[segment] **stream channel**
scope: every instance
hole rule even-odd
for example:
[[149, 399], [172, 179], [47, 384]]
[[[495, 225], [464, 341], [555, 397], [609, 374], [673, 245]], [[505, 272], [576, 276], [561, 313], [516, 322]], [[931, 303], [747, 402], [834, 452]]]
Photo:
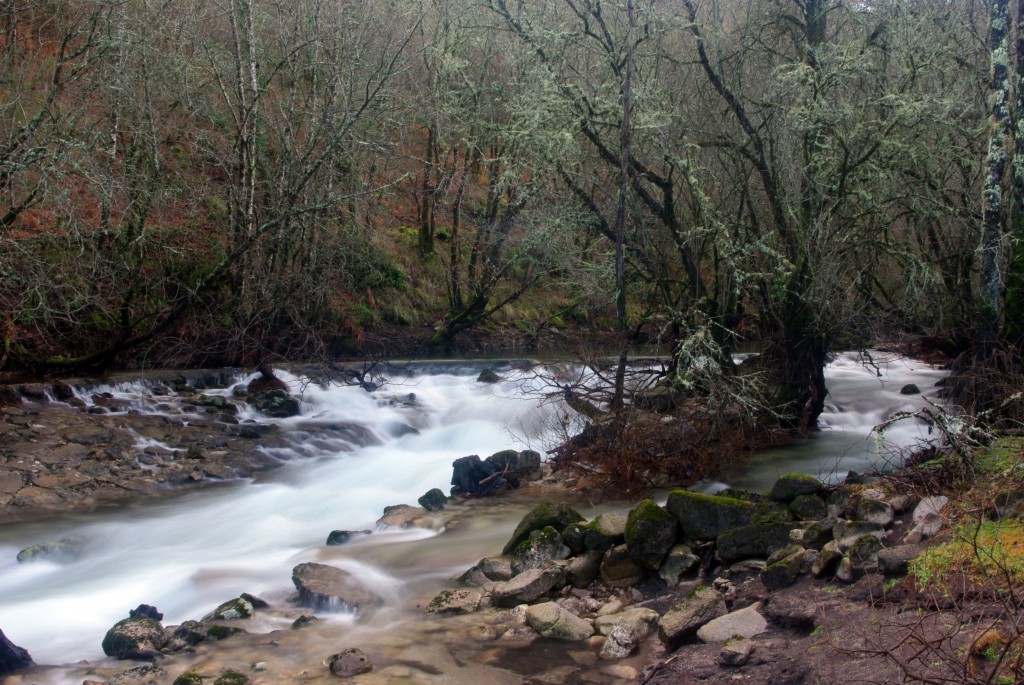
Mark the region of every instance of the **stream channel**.
[[[164, 615], [164, 626], [198, 618], [244, 591], [266, 599], [274, 609], [248, 620], [246, 628], [253, 635], [272, 633], [277, 637], [239, 642], [233, 651], [221, 651], [218, 662], [250, 671], [252, 662], [269, 662], [269, 672], [252, 674], [252, 682], [332, 682], [320, 660], [351, 645], [368, 651], [376, 666], [372, 682], [523, 683], [523, 668], [486, 657], [487, 645], [473, 640], [471, 621], [425, 617], [422, 608], [434, 594], [481, 557], [497, 554], [531, 503], [514, 496], [478, 502], [457, 528], [441, 533], [419, 529], [377, 531], [341, 546], [325, 546], [329, 531], [373, 529], [385, 505], [411, 503], [432, 487], [448, 491], [454, 459], [473, 453], [485, 457], [506, 448], [545, 451], [554, 445], [562, 406], [539, 401], [534, 371], [522, 372], [512, 363], [497, 368], [504, 380], [492, 385], [476, 382], [482, 363], [419, 365], [392, 376], [391, 383], [372, 393], [355, 386], [319, 386], [282, 373], [302, 400], [302, 416], [270, 420], [243, 406], [238, 418], [277, 423], [283, 435], [293, 432], [293, 453], [277, 453], [284, 465], [256, 479], [126, 507], [0, 527], [0, 627], [14, 643], [26, 648], [38, 664], [52, 665], [16, 682], [80, 684], [92, 668], [122, 670], [127, 666], [104, 657], [100, 645], [106, 630], [139, 604], [155, 605]], [[795, 446], [762, 452], [727, 482], [698, 484], [704, 492], [726, 487], [765, 491], [780, 473], [799, 471], [835, 481], [851, 470], [867, 472], [891, 459], [891, 448], [910, 445], [925, 436], [922, 424], [904, 420], [887, 432], [883, 448], [870, 429], [897, 411], [922, 409], [944, 372], [917, 361], [876, 353], [873, 367], [853, 352], [839, 355], [826, 371], [829, 396], [820, 434]], [[288, 631], [290, 624], [302, 611], [293, 605], [292, 568], [306, 560], [331, 564], [351, 572], [386, 599], [386, 606], [365, 621], [343, 614], [322, 614], [314, 630]], [[17, 563], [16, 554], [26, 546], [72, 536], [83, 541], [82, 556], [71, 564]], [[309, 438], [309, 421], [357, 424], [372, 431], [375, 444], [359, 446], [340, 439]], [[118, 382], [103, 388], [139, 411], [157, 411], [147, 381]], [[574, 504], [588, 518], [608, 509], [628, 510], [628, 502], [591, 504], [583, 500]], [[907, 383], [918, 384], [924, 395], [902, 395], [899, 390]], [[232, 395], [230, 388], [205, 394]]]

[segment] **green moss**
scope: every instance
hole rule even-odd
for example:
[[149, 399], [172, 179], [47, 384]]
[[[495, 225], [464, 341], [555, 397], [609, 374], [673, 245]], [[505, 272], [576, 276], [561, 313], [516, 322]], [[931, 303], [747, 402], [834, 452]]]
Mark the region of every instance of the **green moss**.
[[949, 542], [931, 547], [918, 557], [910, 562], [910, 572], [921, 586], [939, 586], [950, 578], [951, 573], [962, 574], [975, 584], [995, 584], [1000, 587], [1007, 581], [1018, 585], [1024, 582], [1024, 521], [1014, 519], [1005, 521], [961, 524], [955, 528]]
[[996, 476], [1021, 466], [1024, 462], [1024, 436], [1002, 437], [995, 441], [986, 449], [977, 451], [975, 459], [975, 469], [981, 475]]
[[187, 672], [180, 675], [173, 681], [172, 685], [202, 685], [203, 677], [193, 672]]
[[227, 671], [214, 681], [214, 685], [245, 685], [249, 682], [249, 678], [245, 675], [241, 673], [233, 671]]
[[210, 627], [207, 631], [207, 636], [212, 640], [221, 640], [241, 633], [245, 633], [245, 630], [237, 627], [226, 626], [217, 624]]

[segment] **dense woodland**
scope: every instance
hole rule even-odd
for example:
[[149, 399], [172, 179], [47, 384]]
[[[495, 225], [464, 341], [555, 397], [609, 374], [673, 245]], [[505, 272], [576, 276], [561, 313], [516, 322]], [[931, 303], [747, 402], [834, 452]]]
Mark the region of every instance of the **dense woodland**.
[[[0, 10], [0, 372], [69, 373], [129, 365], [258, 364], [269, 359], [322, 358], [357, 349], [367, 329], [433, 325], [432, 346], [450, 348], [467, 329], [500, 318], [533, 327], [604, 322], [626, 342], [639, 335], [662, 340], [675, 354], [669, 376], [685, 392], [752, 396], [787, 428], [811, 429], [825, 401], [823, 366], [830, 350], [907, 332], [931, 335], [975, 366], [1016, 367], [1024, 301], [1021, 208], [1024, 197], [1024, 12], [1002, 0], [8, 0]], [[730, 356], [739, 344], [756, 345], [762, 355], [741, 374]], [[623, 403], [619, 373], [611, 405]]]

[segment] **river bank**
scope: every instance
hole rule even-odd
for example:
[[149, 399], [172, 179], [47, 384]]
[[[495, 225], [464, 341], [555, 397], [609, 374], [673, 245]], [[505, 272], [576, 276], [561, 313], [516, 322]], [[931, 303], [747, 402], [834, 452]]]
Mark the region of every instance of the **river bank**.
[[[356, 682], [480, 682], [481, 678], [507, 682], [610, 682], [652, 676], [651, 682], [683, 682], [742, 676], [752, 682], [810, 682], [817, 675], [831, 682], [856, 682], [835, 677], [857, 671], [841, 670], [831, 635], [850, 637], [845, 628], [897, 621], [905, 614], [900, 603], [878, 604], [876, 580], [860, 580], [849, 586], [824, 579], [800, 578], [794, 586], [773, 592], [768, 606], [814, 606], [833, 622], [821, 621], [808, 629], [806, 616], [795, 628], [784, 619], [770, 624], [768, 632], [757, 638], [756, 656], [740, 671], [721, 669], [714, 646], [696, 644], [661, 669], [654, 667], [674, 656], [655, 640], [648, 640], [639, 652], [620, 663], [591, 662], [579, 649], [542, 640], [528, 647], [494, 644], [495, 634], [480, 628], [489, 624], [478, 617], [427, 617], [421, 611], [450, 578], [483, 556], [496, 554], [494, 539], [506, 537], [532, 501], [580, 494], [562, 490], [559, 496], [550, 491], [517, 491], [501, 500], [473, 500], [459, 516], [466, 524], [429, 539], [440, 544], [430, 546], [414, 531], [401, 533], [408, 537], [401, 545], [320, 547], [300, 558], [338, 563], [353, 558], [380, 568], [395, 568], [407, 586], [401, 592], [403, 610], [389, 609], [367, 626], [329, 616], [301, 638], [287, 626], [304, 612], [282, 591], [267, 594], [271, 606], [244, 625], [252, 634], [224, 642], [206, 643], [193, 655], [176, 655], [161, 663], [167, 683], [187, 668], [197, 668], [210, 678], [225, 668], [241, 670], [254, 682], [328, 682], [333, 678], [319, 662], [344, 644], [367, 646], [376, 669]], [[250, 419], [245, 413], [221, 422], [222, 411], [192, 402], [184, 415], [167, 414], [155, 428], [145, 428], [150, 419], [122, 406], [117, 413], [89, 413], [90, 407], [65, 410], [85, 418], [68, 420], [58, 406], [18, 405], [21, 411], [2, 415], [19, 439], [13, 442], [31, 468], [49, 466], [39, 457], [74, 444], [90, 449], [77, 457], [81, 462], [118, 462], [117, 453], [146, 454], [134, 423], [137, 419], [147, 439], [157, 441], [176, 435], [181, 441], [149, 451], [170, 464], [158, 469], [145, 458], [107, 476], [118, 487], [91, 491], [83, 485], [70, 485], [68, 495], [46, 500], [22, 496], [20, 519], [28, 520], [41, 512], [33, 504], [46, 506], [52, 516], [61, 509], [102, 507], [111, 493], [130, 502], [141, 492], [173, 493], [180, 488], [202, 487], [218, 478], [202, 469], [220, 464], [235, 469], [235, 475], [259, 474], [266, 466], [245, 460], [232, 467], [226, 455], [247, 454], [252, 442], [266, 441], [259, 454], [279, 454], [284, 443], [310, 444], [327, 438], [352, 450], [356, 439], [352, 424], [324, 417], [310, 423], [310, 417], [289, 419], [285, 428], [248, 439], [238, 435]], [[24, 682], [72, 682], [114, 680], [128, 664], [92, 660], [81, 667], [32, 671]], [[667, 608], [681, 593], [654, 582], [600, 596], [601, 602]], [[423, 385], [385, 391], [408, 428], [427, 428], [416, 412], [437, 401]], [[728, 578], [737, 591], [730, 601], [734, 608], [746, 601], [765, 601], [769, 594], [754, 576]], [[79, 429], [96, 430], [96, 423], [112, 437], [87, 445], [68, 439]], [[176, 615], [197, 618], [231, 596], [219, 589], [201, 591], [208, 606], [197, 613]], [[887, 674], [884, 656], [862, 654], [853, 659], [865, 669]], [[258, 590], [267, 583], [258, 573], [233, 592]], [[40, 471], [21, 486], [47, 490], [45, 475]], [[273, 491], [263, 493], [264, 508], [276, 506]], [[319, 524], [323, 535], [340, 522], [337, 518]], [[422, 407], [402, 405], [412, 393]], [[200, 393], [215, 396], [227, 389], [209, 388]], [[469, 405], [456, 405], [455, 415], [464, 415]], [[222, 427], [212, 432], [203, 421], [217, 422]], [[117, 484], [141, 482], [141, 491]], [[258, 663], [267, 663], [266, 670], [251, 670]], [[471, 377], [457, 382], [474, 384]], [[132, 608], [118, 605], [118, 613]], [[610, 675], [611, 666], [623, 667]], [[416, 573], [402, 572], [411, 565]], [[851, 644], [845, 637], [837, 645]]]

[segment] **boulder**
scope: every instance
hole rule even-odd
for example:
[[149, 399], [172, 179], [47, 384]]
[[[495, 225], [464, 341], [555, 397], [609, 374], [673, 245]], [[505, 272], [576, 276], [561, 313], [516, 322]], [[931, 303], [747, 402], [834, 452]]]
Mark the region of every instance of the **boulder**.
[[327, 658], [326, 662], [330, 671], [334, 675], [343, 678], [351, 678], [358, 675], [370, 672], [373, 668], [373, 664], [364, 652], [357, 648], [348, 648]]
[[510, 554], [518, 544], [527, 538], [531, 532], [550, 526], [560, 532], [573, 523], [577, 523], [585, 519], [580, 514], [566, 504], [560, 504], [544, 503], [537, 506], [522, 519], [503, 549], [502, 554]]
[[752, 522], [755, 511], [754, 505], [749, 502], [735, 498], [700, 494], [684, 490], [677, 490], [670, 493], [665, 507], [680, 523], [680, 537], [686, 540], [703, 540], [715, 538], [723, 532], [738, 527], [748, 525]]
[[814, 576], [821, 577], [829, 573], [833, 570], [843, 557], [843, 553], [839, 546], [838, 542], [832, 541], [823, 546], [814, 562], [813, 562], [811, 571]]
[[702, 586], [679, 598], [659, 620], [659, 638], [668, 651], [673, 651], [696, 635], [699, 628], [711, 621], [727, 613], [726, 602], [719, 592], [708, 586]]
[[244, 619], [252, 617], [255, 612], [253, 605], [246, 599], [240, 597], [223, 603], [214, 610], [202, 618], [202, 622], [225, 620]]
[[700, 558], [694, 554], [688, 545], [675, 545], [669, 551], [659, 569], [659, 577], [670, 587], [676, 587], [683, 576], [696, 570], [700, 564]]
[[634, 507], [627, 516], [624, 534], [625, 542], [630, 554], [640, 565], [649, 570], [658, 570], [666, 556], [675, 544], [679, 526], [678, 520], [674, 516], [651, 500], [643, 500]]
[[604, 554], [600, 568], [601, 579], [606, 585], [614, 587], [630, 586], [639, 583], [645, 575], [645, 569], [630, 554], [626, 544], [621, 544], [608, 549]]
[[293, 569], [292, 580], [298, 592], [300, 604], [317, 610], [332, 611], [350, 610], [358, 614], [375, 609], [382, 603], [381, 598], [364, 586], [347, 572], [332, 566], [311, 562], [307, 562], [298, 565]]
[[778, 560], [770, 562], [761, 575], [762, 583], [769, 592], [781, 589], [794, 583], [802, 569], [805, 553], [802, 547]]
[[833, 536], [842, 551], [846, 551], [862, 536], [867, 534], [872, 535], [880, 539], [884, 537], [886, 533], [885, 528], [879, 524], [863, 521], [849, 521], [841, 519], [836, 522], [833, 531]]
[[652, 609], [644, 607], [631, 607], [617, 613], [600, 615], [595, 620], [595, 627], [601, 635], [608, 636], [617, 624], [626, 623], [641, 640], [656, 629], [660, 617], [657, 612]]
[[921, 393], [920, 388], [916, 384], [910, 383], [903, 386], [899, 391], [901, 395], [915, 395]]
[[567, 559], [570, 555], [570, 551], [555, 528], [548, 526], [541, 529], [532, 531], [527, 538], [518, 544], [512, 553], [511, 564], [511, 572], [516, 575], [528, 569], [542, 568], [552, 561]]
[[461, 496], [476, 497], [490, 495], [508, 488], [508, 483], [501, 473], [501, 469], [493, 463], [481, 460], [478, 455], [470, 455], [454, 460], [453, 465], [453, 474], [451, 482], [451, 493], [452, 497]]
[[761, 603], [756, 603], [743, 609], [721, 616], [710, 621], [697, 630], [697, 636], [703, 643], [724, 642], [735, 636], [751, 638], [767, 631], [767, 622], [760, 613]]
[[600, 573], [601, 564], [604, 557], [604, 553], [597, 551], [591, 551], [572, 558], [566, 566], [565, 570], [568, 583], [577, 588], [586, 588], [596, 580]]
[[565, 641], [582, 641], [594, 634], [594, 628], [590, 623], [582, 619], [555, 602], [546, 602], [528, 607], [526, 617], [528, 624], [544, 637]]
[[880, 550], [877, 555], [878, 570], [885, 575], [901, 575], [907, 573], [911, 561], [919, 556], [925, 548], [922, 544], [904, 545]]
[[846, 557], [850, 563], [850, 568], [856, 576], [877, 571], [878, 567], [878, 556], [883, 547], [881, 540], [875, 536], [868, 533], [858, 538], [856, 542], [847, 550]]
[[942, 511], [948, 505], [949, 499], [944, 496], [930, 496], [922, 499], [915, 508], [912, 517], [912, 527], [903, 540], [908, 544], [916, 544], [937, 534], [943, 527]]
[[857, 504], [855, 515], [857, 519], [882, 526], [883, 528], [889, 526], [894, 521], [894, 509], [887, 501], [875, 499], [863, 498]]
[[441, 591], [427, 606], [426, 612], [444, 615], [465, 614], [474, 612], [479, 606], [483, 595], [479, 591], [464, 589]]
[[754, 557], [767, 557], [774, 551], [789, 544], [789, 534], [794, 525], [789, 523], [765, 523], [738, 527], [725, 531], [719, 535], [716, 542], [718, 555], [723, 561], [734, 561]]
[[101, 645], [105, 654], [120, 659], [133, 659], [150, 660], [156, 657], [167, 642], [163, 626], [157, 619], [141, 616], [137, 616], [124, 619], [115, 624], [106, 634]]
[[4, 634], [0, 629], [0, 676], [18, 670], [29, 667], [34, 663], [27, 650], [12, 643]]
[[496, 605], [500, 607], [511, 607], [532, 602], [545, 595], [550, 591], [565, 582], [566, 576], [565, 571], [559, 566], [550, 566], [542, 569], [531, 569], [524, 572], [503, 583], [496, 584], [492, 591], [492, 597]]
[[541, 457], [538, 452], [530, 450], [518, 452], [514, 450], [505, 450], [489, 456], [484, 462], [492, 464], [512, 488], [518, 487], [522, 481], [531, 481], [538, 480], [541, 476]]
[[741, 637], [731, 637], [723, 643], [717, 660], [720, 665], [728, 667], [737, 667], [745, 665], [749, 660], [754, 650], [754, 644], [749, 638]]
[[585, 537], [589, 524], [585, 522], [579, 522], [568, 525], [561, 533], [564, 542], [574, 554], [580, 554], [587, 551], [585, 541]]
[[627, 520], [625, 516], [617, 512], [608, 512], [598, 516], [585, 528], [584, 543], [587, 550], [604, 551], [616, 545], [623, 543], [625, 538], [625, 531]]
[[823, 485], [820, 480], [809, 475], [798, 473], [789, 473], [781, 476], [774, 484], [768, 495], [770, 499], [779, 502], [790, 503], [797, 497], [801, 495], [819, 495], [823, 490]]
[[486, 557], [479, 562], [478, 566], [488, 580], [497, 582], [510, 580], [513, 577], [511, 559], [507, 556], [498, 556], [494, 557]]
[[833, 531], [835, 524], [838, 520], [830, 516], [814, 522], [805, 528], [801, 537], [800, 544], [807, 549], [819, 550], [833, 540]]
[[599, 654], [600, 659], [613, 660], [627, 657], [635, 651], [641, 639], [635, 628], [626, 622], [622, 621], [615, 623], [606, 637]]
[[806, 521], [817, 521], [825, 518], [830, 514], [827, 506], [823, 499], [816, 495], [811, 495], [805, 494], [796, 496], [789, 505], [789, 510], [797, 520]]
[[432, 512], [443, 510], [447, 498], [439, 488], [433, 488], [427, 492], [418, 499], [418, 504], [425, 509]]
[[257, 394], [251, 398], [257, 410], [269, 418], [287, 418], [299, 415], [301, 411], [299, 401], [289, 395], [287, 391], [282, 389], [275, 389]]

